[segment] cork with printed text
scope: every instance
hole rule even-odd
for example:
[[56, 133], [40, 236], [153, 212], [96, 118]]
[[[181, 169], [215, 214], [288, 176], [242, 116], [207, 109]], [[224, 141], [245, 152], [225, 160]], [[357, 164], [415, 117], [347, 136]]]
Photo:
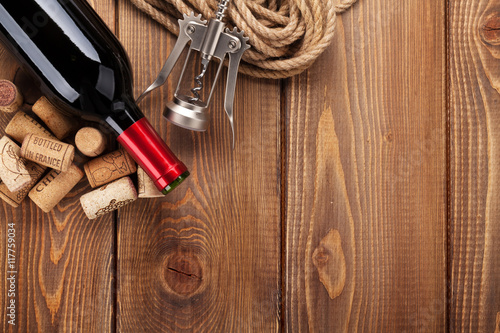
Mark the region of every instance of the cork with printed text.
[[36, 163], [61, 171], [67, 171], [73, 162], [75, 151], [74, 146], [62, 142], [57, 140], [43, 137], [33, 134], [28, 134], [24, 140], [21, 149], [21, 156]]

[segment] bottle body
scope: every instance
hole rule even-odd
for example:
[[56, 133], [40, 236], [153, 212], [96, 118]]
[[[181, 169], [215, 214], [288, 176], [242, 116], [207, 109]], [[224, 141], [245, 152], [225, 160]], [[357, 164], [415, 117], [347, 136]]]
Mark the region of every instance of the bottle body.
[[0, 39], [22, 64], [39, 79], [42, 92], [55, 104], [88, 120], [99, 121], [106, 124], [116, 132], [118, 140], [153, 180], [161, 191], [167, 190], [188, 176], [187, 167], [178, 160], [151, 126], [133, 100], [131, 67], [127, 55], [118, 41], [90, 6], [83, 0], [24, 0], [20, 2], [9, 0], [0, 0]]

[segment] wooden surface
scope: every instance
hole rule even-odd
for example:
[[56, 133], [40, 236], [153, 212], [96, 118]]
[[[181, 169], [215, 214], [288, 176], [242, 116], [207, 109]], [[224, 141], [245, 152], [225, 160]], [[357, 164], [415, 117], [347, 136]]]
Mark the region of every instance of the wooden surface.
[[[185, 332], [343, 332], [500, 332], [500, 255], [498, 250], [500, 229], [499, 174], [500, 125], [500, 3], [490, 0], [471, 1], [361, 0], [339, 19], [333, 44], [307, 72], [282, 82], [239, 77], [236, 98], [236, 150], [230, 150], [231, 130], [223, 111], [223, 83], [219, 87], [210, 110], [211, 123], [207, 133], [193, 133], [166, 123], [160, 116], [180, 70], [175, 70], [166, 88], [145, 99], [141, 107], [156, 129], [189, 168], [192, 176], [170, 195], [161, 199], [140, 200], [113, 214], [88, 222], [77, 199], [91, 188], [84, 179], [50, 214], [45, 214], [27, 199], [17, 210], [2, 202], [0, 208], [1, 331], [11, 332]], [[122, 42], [132, 60], [136, 95], [153, 80], [176, 40], [125, 0], [95, 0], [90, 2]], [[16, 327], [7, 323], [7, 232], [9, 223], [16, 223]], [[0, 49], [0, 77], [14, 80], [26, 94], [28, 104], [22, 108], [27, 112], [40, 93], [4, 50]], [[0, 135], [12, 115], [0, 114]]]
[[[169, 89], [154, 94], [141, 105], [147, 116], [166, 138], [167, 143], [190, 168], [191, 175], [188, 180], [165, 199], [140, 201], [121, 210], [118, 216], [118, 275], [117, 303], [118, 309], [117, 330], [130, 332], [177, 331], [238, 332], [247, 327], [257, 332], [275, 331], [279, 328], [281, 251], [280, 206], [280, 131], [280, 83], [276, 81], [261, 81], [242, 77], [237, 86], [236, 128], [238, 139], [235, 151], [231, 149], [232, 133], [223, 110], [223, 89], [219, 87], [210, 111], [211, 123], [207, 133], [193, 133], [166, 123], [162, 116], [163, 108], [169, 98]], [[119, 35], [133, 62], [136, 74], [137, 95], [149, 85], [162, 66], [176, 40], [160, 27], [141, 15], [127, 2], [118, 2], [121, 20]], [[170, 78], [168, 86], [175, 86], [177, 81]], [[244, 104], [243, 98], [253, 101]], [[179, 76], [177, 70], [172, 77]]]
[[449, 180], [450, 201], [449, 218], [449, 230], [450, 250], [448, 255], [449, 265], [450, 329], [456, 331], [487, 332], [500, 332], [500, 253], [499, 249], [500, 221], [500, 199], [498, 185], [500, 181], [500, 99], [500, 35], [498, 29], [500, 25], [500, 3], [496, 1], [482, 1], [474, 2], [469, 6], [460, 1], [450, 1], [449, 50], [450, 77], [449, 86], [450, 169]]
[[[342, 17], [333, 46], [309, 71], [290, 80], [287, 86], [287, 152], [286, 286], [285, 327], [287, 331], [336, 332], [340, 331], [421, 332], [442, 331], [446, 325], [446, 178], [445, 29], [442, 19], [446, 9], [442, 1], [362, 1]], [[346, 276], [342, 293], [338, 298], [326, 292], [319, 275], [321, 265], [337, 264], [329, 283], [337, 283], [337, 270], [345, 269]], [[341, 267], [333, 249], [336, 242], [320, 246], [320, 242], [331, 230], [338, 230], [346, 268]], [[325, 252], [322, 264], [314, 262], [314, 250]]]

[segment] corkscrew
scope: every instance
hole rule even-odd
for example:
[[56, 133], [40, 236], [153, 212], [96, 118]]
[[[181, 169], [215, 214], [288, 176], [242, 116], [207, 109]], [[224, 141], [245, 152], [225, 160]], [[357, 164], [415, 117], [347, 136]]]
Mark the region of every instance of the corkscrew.
[[[190, 45], [174, 95], [174, 99], [168, 103], [163, 115], [169, 121], [181, 127], [197, 131], [206, 131], [208, 124], [207, 110], [214, 92], [215, 85], [220, 74], [226, 55], [229, 58], [224, 107], [230, 122], [233, 136], [233, 149], [235, 141], [233, 106], [238, 69], [243, 53], [250, 48], [243, 31], [239, 31], [236, 27], [232, 30], [226, 29], [223, 19], [230, 0], [220, 0], [214, 17], [208, 21], [201, 19], [201, 15], [196, 16], [192, 13], [188, 15], [184, 14], [183, 19], [179, 19], [179, 36], [172, 51], [155, 81], [142, 94], [137, 101], [138, 103], [149, 93], [164, 84], [180, 57], [189, 41]], [[194, 87], [187, 93], [181, 92], [181, 82], [183, 82], [184, 76], [193, 51], [198, 51], [201, 58], [201, 71], [194, 79]], [[203, 79], [208, 71], [208, 67], [213, 58], [220, 60], [208, 97], [204, 100], [200, 94], [204, 88]]]

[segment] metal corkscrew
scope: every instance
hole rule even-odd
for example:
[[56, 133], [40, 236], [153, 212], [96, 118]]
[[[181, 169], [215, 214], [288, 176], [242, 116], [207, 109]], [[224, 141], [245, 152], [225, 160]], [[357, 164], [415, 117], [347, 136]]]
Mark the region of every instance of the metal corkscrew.
[[[216, 83], [221, 71], [226, 54], [229, 58], [224, 107], [229, 119], [233, 135], [233, 150], [235, 142], [233, 107], [238, 70], [243, 53], [250, 48], [243, 31], [238, 31], [236, 27], [232, 30], [226, 29], [223, 19], [230, 0], [220, 0], [214, 17], [208, 21], [201, 19], [201, 15], [196, 16], [192, 13], [188, 15], [184, 14], [183, 19], [179, 19], [179, 37], [172, 51], [155, 81], [142, 94], [138, 99], [137, 104], [149, 93], [164, 84], [187, 44], [191, 42], [173, 99], [167, 105], [163, 115], [169, 121], [181, 127], [197, 131], [206, 131], [208, 124], [208, 118], [206, 112], [213, 94]], [[200, 52], [202, 71], [194, 78], [194, 86], [190, 91], [190, 96], [180, 92], [180, 85], [183, 80], [192, 51]], [[208, 66], [214, 57], [220, 61], [208, 98], [204, 101], [200, 94], [204, 87], [202, 80], [208, 71]]]

